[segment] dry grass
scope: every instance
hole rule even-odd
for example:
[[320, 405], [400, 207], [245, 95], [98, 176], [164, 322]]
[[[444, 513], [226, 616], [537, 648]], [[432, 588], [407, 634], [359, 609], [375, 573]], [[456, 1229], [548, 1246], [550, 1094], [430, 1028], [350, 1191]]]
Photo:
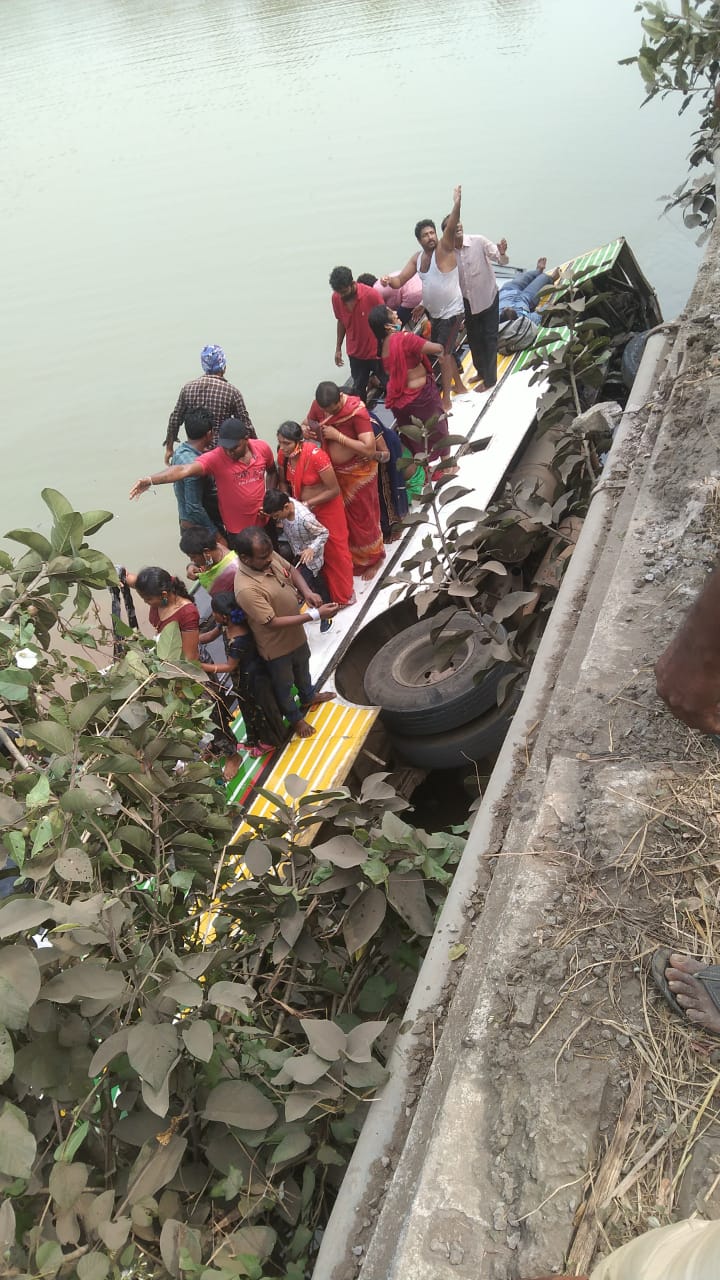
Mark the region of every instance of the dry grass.
[[583, 1039], [582, 1046], [591, 1055], [613, 1053], [620, 1037], [623, 1084], [641, 1074], [647, 1080], [611, 1186], [597, 1196], [598, 1178], [612, 1150], [617, 1121], [610, 1124], [605, 1147], [588, 1177], [586, 1195], [576, 1218], [578, 1238], [587, 1231], [587, 1214], [596, 1217], [596, 1239], [603, 1253], [653, 1226], [695, 1211], [714, 1217], [720, 1214], [720, 1161], [703, 1150], [702, 1190], [683, 1193], [683, 1178], [699, 1140], [711, 1137], [720, 1154], [720, 1040], [676, 1015], [657, 992], [649, 975], [650, 956], [659, 945], [720, 964], [720, 756], [710, 741], [688, 734], [687, 762], [692, 766], [683, 776], [669, 772], [658, 793], [643, 805], [645, 819], [612, 862], [579, 869], [578, 908], [554, 944], [561, 947], [574, 946], [576, 962], [550, 1017], [569, 1000], [578, 1004], [584, 1020], [572, 1037], [576, 1052], [582, 1031], [593, 1036], [592, 1047]]

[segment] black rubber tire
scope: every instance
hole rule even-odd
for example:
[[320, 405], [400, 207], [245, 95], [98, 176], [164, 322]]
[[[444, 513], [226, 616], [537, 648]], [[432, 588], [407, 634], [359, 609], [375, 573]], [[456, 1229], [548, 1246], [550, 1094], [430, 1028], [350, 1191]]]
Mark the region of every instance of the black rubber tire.
[[442, 672], [435, 671], [431, 631], [437, 627], [437, 619], [424, 619], [400, 632], [379, 649], [368, 665], [364, 678], [365, 693], [371, 703], [381, 707], [383, 722], [389, 730], [405, 735], [413, 733], [432, 734], [453, 729], [474, 720], [496, 704], [497, 685], [510, 668], [508, 664], [496, 663], [483, 672], [479, 670], [480, 647], [488, 643], [487, 633], [471, 614], [461, 611], [454, 618], [444, 634], [470, 632], [454, 659], [453, 666]]
[[429, 770], [439, 770], [456, 768], [467, 764], [468, 760], [477, 760], [496, 752], [503, 743], [521, 696], [521, 690], [516, 688], [503, 704], [472, 722], [447, 733], [414, 737], [390, 734], [390, 742], [400, 758], [409, 765]]
[[632, 387], [644, 352], [648, 337], [647, 331], [632, 336], [626, 344], [621, 359], [621, 373], [624, 385], [629, 391]]

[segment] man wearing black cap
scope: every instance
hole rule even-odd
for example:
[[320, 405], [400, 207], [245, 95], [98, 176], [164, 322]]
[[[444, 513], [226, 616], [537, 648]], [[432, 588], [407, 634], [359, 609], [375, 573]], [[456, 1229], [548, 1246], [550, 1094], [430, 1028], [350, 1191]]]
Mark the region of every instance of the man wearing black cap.
[[256, 523], [266, 488], [277, 487], [277, 471], [272, 450], [266, 442], [251, 437], [251, 429], [238, 419], [230, 418], [222, 423], [219, 430], [217, 447], [201, 455], [193, 462], [169, 467], [160, 472], [137, 481], [130, 493], [131, 499], [139, 496], [152, 486], [172, 483], [194, 476], [210, 475], [215, 479], [220, 513], [225, 528], [229, 534], [236, 534]]

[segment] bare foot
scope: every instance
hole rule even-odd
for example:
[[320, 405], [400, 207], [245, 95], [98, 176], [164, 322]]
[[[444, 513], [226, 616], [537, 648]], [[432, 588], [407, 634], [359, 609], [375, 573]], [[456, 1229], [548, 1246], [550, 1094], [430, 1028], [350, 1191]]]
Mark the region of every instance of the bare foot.
[[675, 953], [670, 955], [670, 963], [665, 972], [666, 980], [678, 1003], [683, 1009], [688, 1021], [701, 1025], [716, 1035], [720, 1035], [720, 1011], [703, 983], [697, 980], [693, 975], [708, 966], [690, 957]]
[[562, 273], [559, 266], [555, 268], [549, 273], [552, 279], [555, 283], [559, 279]]
[[361, 575], [362, 579], [366, 581], [371, 581], [376, 576], [382, 565], [382, 561], [384, 558], [384, 552], [382, 559], [378, 561], [364, 570]]
[[241, 766], [241, 759], [237, 753], [227, 759], [223, 768], [223, 777], [228, 783], [235, 777]]
[[470, 384], [474, 384], [484, 382], [482, 375], [476, 373], [469, 377]]
[[442, 406], [443, 410], [446, 414], [450, 414], [452, 410], [452, 403], [451, 399], [446, 400], [444, 397], [442, 401]]
[[475, 393], [480, 394], [485, 393], [488, 389], [485, 384], [484, 381], [480, 381], [474, 388]]
[[305, 719], [300, 719], [294, 726], [294, 731], [301, 739], [306, 739], [314, 735], [316, 731], [313, 726], [308, 723]]
[[469, 389], [465, 385], [462, 380], [457, 380], [456, 378], [454, 385], [454, 392], [456, 395], [467, 394]]
[[328, 701], [332, 700], [336, 697], [336, 693], [327, 691], [327, 692], [314, 694], [310, 702], [303, 706], [310, 707], [319, 705]]
[[544, 272], [547, 264], [547, 257], [539, 257], [537, 261], [537, 270], [542, 273]]

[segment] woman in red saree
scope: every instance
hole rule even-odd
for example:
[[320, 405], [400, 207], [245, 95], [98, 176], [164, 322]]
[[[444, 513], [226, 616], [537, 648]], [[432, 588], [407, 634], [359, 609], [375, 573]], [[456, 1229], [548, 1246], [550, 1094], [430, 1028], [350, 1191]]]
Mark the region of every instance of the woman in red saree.
[[328, 453], [338, 481], [345, 506], [350, 551], [355, 574], [368, 581], [375, 576], [385, 555], [380, 518], [377, 449], [374, 432], [366, 406], [358, 397], [342, 393], [334, 382], [327, 381], [319, 384], [306, 420], [308, 431], [317, 434], [318, 441]]
[[332, 601], [342, 606], [354, 602], [353, 564], [349, 549], [346, 516], [338, 482], [328, 455], [313, 442], [304, 440], [302, 429], [298, 423], [287, 420], [278, 429], [278, 465], [282, 487], [314, 512], [320, 522], [328, 529], [329, 535], [324, 551], [324, 575]]
[[412, 425], [413, 417], [425, 423], [431, 418], [437, 417], [437, 422], [428, 435], [428, 461], [436, 462], [449, 456], [449, 447], [442, 444], [448, 433], [447, 419], [432, 371], [429, 358], [443, 355], [443, 347], [403, 329], [396, 313], [386, 306], [375, 306], [369, 314], [368, 321], [378, 341], [378, 352], [388, 376], [385, 403], [393, 411], [399, 433], [413, 455], [425, 451], [425, 443], [403, 434], [403, 427]]

